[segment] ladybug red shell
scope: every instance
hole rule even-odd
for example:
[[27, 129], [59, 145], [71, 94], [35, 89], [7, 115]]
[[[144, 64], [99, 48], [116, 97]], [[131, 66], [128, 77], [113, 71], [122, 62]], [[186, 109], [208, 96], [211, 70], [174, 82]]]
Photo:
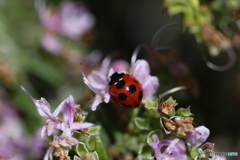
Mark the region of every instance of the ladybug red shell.
[[110, 76], [109, 87], [109, 92], [114, 101], [118, 103], [121, 106], [125, 108], [135, 108], [139, 107], [142, 101], [143, 94], [143, 90], [141, 85], [138, 80], [136, 80], [133, 76], [129, 74], [119, 73], [115, 72]]

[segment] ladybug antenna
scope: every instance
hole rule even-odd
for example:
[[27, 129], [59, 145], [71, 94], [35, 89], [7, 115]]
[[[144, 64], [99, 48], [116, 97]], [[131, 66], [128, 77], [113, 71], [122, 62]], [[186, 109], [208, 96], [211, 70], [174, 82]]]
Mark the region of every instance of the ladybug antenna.
[[133, 65], [134, 64], [141, 49], [144, 49], [149, 55], [150, 51], [150, 50], [148, 46], [144, 44], [139, 44], [135, 49], [132, 56], [131, 61], [131, 65]]
[[[176, 23], [172, 23], [165, 25], [158, 30], [155, 34], [152, 41], [152, 47], [154, 51], [158, 49], [160, 48], [156, 45], [158, 45], [158, 41], [160, 37], [166, 30], [173, 29], [177, 29], [181, 30], [181, 25]], [[166, 48], [171, 48], [169, 47], [163, 47]]]
[[219, 66], [214, 64], [208, 60], [206, 56], [201, 57], [203, 58], [203, 60], [207, 66], [208, 67], [213, 70], [218, 71], [225, 71], [229, 69], [231, 66], [232, 68], [232, 66], [236, 60], [236, 55], [234, 50], [232, 49], [234, 48], [229, 48], [226, 50], [229, 58], [228, 61], [225, 65]]
[[176, 87], [164, 92], [165, 93], [160, 94], [158, 98], [158, 103], [162, 103], [161, 102], [164, 96], [165, 97], [167, 95], [174, 93], [180, 90], [186, 89], [186, 87], [182, 86], [178, 87]]
[[93, 98], [92, 96], [91, 98], [87, 103], [87, 105], [86, 103], [82, 109], [83, 110], [86, 108], [88, 108], [86, 107], [90, 105], [91, 102], [92, 104]]

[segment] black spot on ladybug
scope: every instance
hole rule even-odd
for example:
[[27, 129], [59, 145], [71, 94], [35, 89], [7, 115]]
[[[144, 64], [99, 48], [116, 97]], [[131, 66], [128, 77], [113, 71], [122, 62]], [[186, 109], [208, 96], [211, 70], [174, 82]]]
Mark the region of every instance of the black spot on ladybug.
[[138, 101], [141, 101], [143, 96], [143, 92], [141, 91], [139, 92]]
[[122, 104], [122, 107], [127, 108], [133, 108], [131, 107], [133, 106], [129, 105]]
[[136, 93], [136, 86], [134, 85], [129, 85], [128, 88], [128, 90], [132, 95], [135, 91]]
[[118, 95], [118, 99], [121, 100], [125, 100], [127, 97], [127, 95], [123, 93], [119, 93]]
[[124, 80], [120, 80], [118, 83], [117, 81], [116, 88], [119, 89], [123, 88], [126, 83]]
[[110, 79], [109, 86], [114, 84], [120, 80], [125, 74], [123, 73], [118, 73], [116, 72], [110, 76]]

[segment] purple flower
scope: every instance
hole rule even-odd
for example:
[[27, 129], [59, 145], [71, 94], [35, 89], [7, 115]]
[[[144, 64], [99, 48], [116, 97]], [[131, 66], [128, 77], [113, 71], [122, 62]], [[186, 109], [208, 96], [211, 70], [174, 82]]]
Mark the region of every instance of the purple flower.
[[85, 33], [92, 29], [95, 22], [93, 15], [89, 12], [83, 3], [79, 2], [66, 2], [61, 5], [60, 10], [61, 26], [60, 31], [65, 35], [71, 38], [75, 39], [82, 36]]
[[[26, 90], [23, 86], [21, 86], [22, 90], [27, 94], [34, 103], [40, 116], [41, 116], [47, 119], [47, 120], [44, 126], [41, 131], [41, 137], [42, 137], [47, 133], [48, 137], [49, 136], [57, 129], [62, 131], [69, 130], [71, 131], [70, 133], [72, 134], [72, 132], [73, 131], [90, 127], [94, 124], [88, 123], [73, 123], [74, 113], [74, 100], [72, 96], [71, 95], [67, 98], [61, 103], [60, 104], [53, 113], [51, 113], [49, 104], [48, 103], [44, 98], [41, 98], [41, 100], [37, 100], [32, 97]], [[58, 117], [58, 116], [61, 111], [63, 112], [63, 116], [64, 120], [62, 123]]]
[[146, 99], [152, 99], [154, 94], [157, 90], [159, 86], [159, 81], [157, 77], [153, 76], [150, 75], [150, 70], [149, 65], [146, 60], [142, 60], [132, 61], [132, 64], [130, 68], [128, 66], [126, 62], [118, 60], [111, 63], [109, 57], [107, 57], [102, 63], [102, 65], [99, 70], [95, 71], [92, 71], [92, 73], [87, 78], [82, 70], [81, 68], [81, 70], [83, 77], [84, 82], [96, 95], [93, 100], [92, 103], [92, 110], [96, 110], [97, 106], [101, 103], [103, 102], [108, 103], [110, 100], [110, 96], [108, 88], [109, 79], [110, 75], [114, 73], [115, 72], [122, 72], [127, 73], [129, 70], [129, 74], [133, 75], [141, 84], [143, 89], [143, 101], [144, 103]]
[[34, 137], [38, 134], [35, 134], [29, 139], [26, 138], [23, 133], [24, 133], [22, 124], [20, 119], [16, 111], [13, 107], [13, 106], [1, 101], [0, 102], [0, 153], [0, 157], [4, 159], [19, 160], [31, 159], [35, 158], [39, 158], [42, 156], [43, 142], [40, 138]]
[[41, 7], [39, 14], [40, 20], [42, 24], [46, 29], [47, 27], [47, 30], [53, 31], [57, 31], [61, 23], [61, 22], [58, 11], [56, 10], [52, 10], [54, 9], [47, 8], [44, 6], [39, 6]]
[[[68, 157], [68, 151], [67, 147], [70, 147], [79, 143], [78, 138], [77, 140], [74, 136], [73, 138], [73, 133], [82, 129], [88, 128], [93, 126], [93, 124], [91, 123], [80, 123], [79, 121], [75, 122], [74, 119], [74, 109], [75, 105], [73, 96], [68, 96], [56, 109], [52, 114], [50, 111], [50, 107], [46, 100], [42, 98], [40, 99], [42, 100], [36, 100], [27, 92], [25, 88], [21, 86], [22, 90], [29, 96], [34, 103], [38, 111], [39, 115], [47, 119], [47, 120], [44, 126], [41, 131], [42, 138], [47, 132], [48, 136], [52, 134], [55, 130], [59, 130], [63, 132], [60, 136], [56, 135], [54, 135], [54, 141], [49, 144], [51, 145], [49, 148], [46, 153], [43, 160], [47, 160], [48, 158], [52, 159], [52, 154], [55, 148], [56, 150], [57, 148], [56, 153], [57, 152], [61, 151], [59, 156], [62, 157]], [[63, 120], [62, 120], [57, 116], [61, 113], [60, 112], [62, 113]]]
[[103, 102], [108, 103], [110, 100], [110, 95], [107, 90], [107, 85], [108, 83], [106, 75], [105, 75], [98, 71], [93, 71], [89, 76], [89, 81], [87, 78], [82, 70], [81, 69], [82, 73], [84, 82], [96, 95], [93, 100], [92, 103], [92, 107], [91, 107], [93, 111], [96, 110], [97, 106], [101, 103]]
[[204, 126], [200, 126], [195, 128], [195, 132], [188, 132], [186, 136], [186, 143], [193, 147], [197, 147], [201, 145], [202, 143], [206, 141], [206, 140], [209, 136], [210, 132], [209, 129]]
[[73, 132], [79, 130], [91, 127], [94, 125], [91, 123], [84, 123], [74, 122], [74, 100], [72, 96], [69, 96], [65, 101], [64, 107], [63, 110], [63, 116], [64, 120], [62, 123], [58, 123], [55, 127], [57, 129], [63, 131], [62, 135], [59, 137], [55, 135], [55, 141], [59, 141], [64, 139], [68, 139], [67, 143], [65, 144], [62, 143], [61, 145], [65, 147], [67, 146], [71, 146], [76, 144], [79, 142], [76, 138], [72, 137]]
[[[179, 139], [168, 140], [164, 139], [165, 140], [159, 140], [157, 135], [153, 133], [152, 138], [154, 142], [149, 144], [152, 148], [154, 151], [154, 155], [157, 160], [187, 160], [187, 156], [185, 153], [186, 149]], [[163, 148], [167, 148], [164, 150], [163, 152]]]
[[32, 97], [23, 86], [21, 86], [22, 90], [27, 94], [34, 103], [37, 109], [39, 115], [47, 119], [47, 120], [41, 131], [41, 137], [42, 137], [47, 133], [48, 137], [49, 136], [56, 130], [55, 126], [59, 123], [58, 113], [59, 114], [64, 106], [65, 102], [65, 100], [59, 105], [53, 113], [51, 113], [49, 104], [48, 103], [44, 98], [41, 98], [41, 100], [37, 100]]
[[150, 73], [150, 68], [148, 62], [144, 60], [137, 60], [136, 62], [132, 64], [132, 68], [130, 72], [130, 74], [134, 76], [141, 84], [143, 89], [143, 101], [148, 98], [151, 99], [153, 95], [157, 90], [159, 86], [159, 81], [157, 77], [155, 76], [151, 76]]
[[42, 38], [41, 40], [41, 44], [48, 52], [56, 54], [61, 50], [61, 44], [59, 40], [56, 36], [56, 35], [49, 33], [45, 33]]
[[74, 100], [72, 96], [70, 96], [64, 101], [65, 103], [63, 109], [63, 116], [64, 120], [62, 123], [58, 123], [55, 127], [57, 129], [62, 131], [62, 133], [60, 136], [56, 135], [54, 135], [54, 141], [51, 143], [49, 144], [51, 145], [47, 151], [44, 157], [44, 160], [49, 158], [51, 159], [54, 148], [57, 148], [64, 151], [65, 154], [60, 156], [67, 156], [67, 150], [64, 148], [73, 146], [79, 143], [78, 139], [74, 137], [73, 136], [74, 131], [75, 131], [91, 127], [94, 124], [90, 123], [84, 123], [74, 122]]
[[95, 21], [94, 17], [93, 16], [88, 10], [83, 3], [77, 2], [66, 2], [61, 4], [60, 8], [52, 9], [47, 8], [44, 6], [39, 6], [39, 15], [41, 22], [46, 29], [52, 32], [57, 32], [73, 39], [82, 38], [83, 34], [87, 32], [93, 28]]

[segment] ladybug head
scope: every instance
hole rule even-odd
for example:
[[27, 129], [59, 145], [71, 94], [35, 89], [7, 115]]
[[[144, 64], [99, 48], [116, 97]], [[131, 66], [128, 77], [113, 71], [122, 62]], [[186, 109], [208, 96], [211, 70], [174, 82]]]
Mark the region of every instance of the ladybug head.
[[109, 86], [114, 84], [120, 80], [125, 74], [123, 73], [118, 73], [117, 72], [113, 73], [110, 77]]

